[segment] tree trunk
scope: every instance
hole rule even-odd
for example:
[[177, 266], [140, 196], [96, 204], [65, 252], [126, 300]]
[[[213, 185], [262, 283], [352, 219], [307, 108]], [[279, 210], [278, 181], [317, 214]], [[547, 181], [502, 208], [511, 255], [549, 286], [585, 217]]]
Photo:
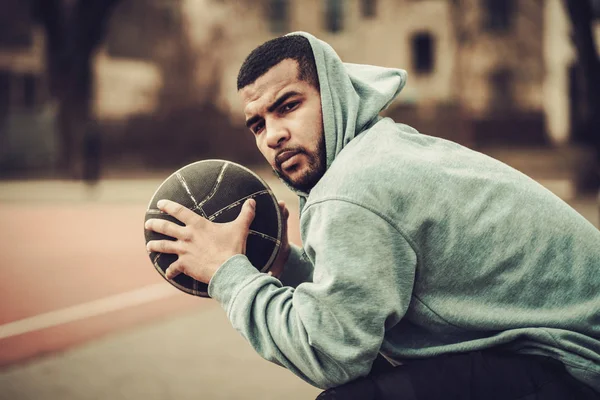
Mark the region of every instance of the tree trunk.
[[600, 186], [600, 61], [597, 54], [592, 31], [592, 26], [594, 15], [590, 0], [563, 0], [572, 23], [573, 35], [574, 42], [577, 52], [579, 67], [582, 73], [582, 77], [585, 83], [585, 90], [586, 122], [584, 128], [583, 137], [585, 142], [593, 146], [596, 152], [596, 159], [595, 172], [594, 176], [590, 178], [588, 185], [592, 189], [598, 189]]
[[91, 63], [95, 50], [104, 37], [106, 27], [111, 11], [120, 0], [79, 0], [69, 7], [63, 0], [32, 0], [36, 17], [43, 25], [46, 35], [46, 59], [51, 95], [58, 101], [58, 125], [61, 147], [59, 167], [63, 173], [72, 178], [82, 178], [86, 160], [84, 156], [84, 141], [87, 129], [90, 124], [93, 77]]

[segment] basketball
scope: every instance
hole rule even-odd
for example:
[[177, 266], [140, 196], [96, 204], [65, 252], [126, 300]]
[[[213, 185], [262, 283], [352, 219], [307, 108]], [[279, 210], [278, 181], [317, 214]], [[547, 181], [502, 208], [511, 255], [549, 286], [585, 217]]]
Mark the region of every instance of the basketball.
[[[282, 236], [282, 216], [277, 200], [269, 186], [256, 174], [244, 166], [225, 160], [203, 160], [188, 165], [176, 171], [159, 186], [151, 199], [147, 209], [144, 222], [150, 219], [164, 219], [182, 225], [180, 221], [157, 209], [157, 202], [162, 199], [172, 200], [188, 208], [204, 218], [217, 223], [226, 223], [237, 219], [245, 200], [252, 198], [256, 201], [255, 217], [251, 225], [246, 246], [246, 255], [253, 266], [262, 272], [267, 272], [274, 261], [280, 248]], [[208, 298], [208, 285], [182, 274], [170, 280], [165, 277], [165, 272], [171, 263], [177, 260], [177, 254], [149, 252], [150, 259], [156, 270], [170, 283], [179, 289], [189, 294]], [[145, 229], [145, 241], [156, 240], [175, 239], [153, 231]]]

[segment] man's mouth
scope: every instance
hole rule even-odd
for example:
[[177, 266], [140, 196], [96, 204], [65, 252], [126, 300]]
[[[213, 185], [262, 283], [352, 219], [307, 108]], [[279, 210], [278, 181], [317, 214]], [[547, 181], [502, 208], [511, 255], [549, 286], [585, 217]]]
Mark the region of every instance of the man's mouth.
[[276, 163], [282, 171], [283, 170], [287, 169], [293, 166], [298, 160], [298, 155], [301, 154], [301, 151], [295, 150], [284, 151], [276, 156]]

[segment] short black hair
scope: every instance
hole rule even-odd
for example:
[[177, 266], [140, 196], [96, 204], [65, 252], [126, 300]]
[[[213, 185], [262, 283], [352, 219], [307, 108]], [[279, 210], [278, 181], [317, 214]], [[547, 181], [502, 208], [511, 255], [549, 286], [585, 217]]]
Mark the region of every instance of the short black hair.
[[240, 68], [237, 80], [237, 91], [253, 83], [277, 64], [286, 59], [292, 59], [297, 61], [299, 66], [299, 79], [307, 82], [319, 90], [319, 82], [312, 48], [308, 39], [299, 35], [290, 35], [276, 38], [268, 41], [253, 50], [248, 56]]

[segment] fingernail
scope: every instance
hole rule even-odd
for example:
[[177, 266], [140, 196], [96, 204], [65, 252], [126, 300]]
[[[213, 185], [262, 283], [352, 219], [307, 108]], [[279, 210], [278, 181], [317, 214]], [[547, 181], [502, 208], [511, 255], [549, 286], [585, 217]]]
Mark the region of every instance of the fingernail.
[[165, 204], [165, 200], [159, 200], [157, 203], [157, 207], [160, 208], [162, 208]]
[[146, 229], [149, 229], [150, 225], [150, 222], [148, 221], [146, 221], [144, 225]]
[[249, 204], [253, 209], [256, 205], [256, 201], [253, 199], [249, 199]]

